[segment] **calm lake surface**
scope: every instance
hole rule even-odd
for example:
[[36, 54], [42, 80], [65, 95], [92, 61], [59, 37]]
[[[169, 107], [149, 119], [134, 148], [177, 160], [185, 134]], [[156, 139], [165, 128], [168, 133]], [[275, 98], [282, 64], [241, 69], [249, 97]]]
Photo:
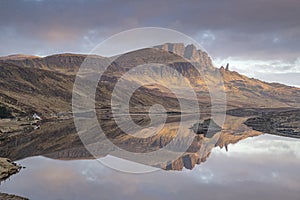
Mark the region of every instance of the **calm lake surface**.
[[[67, 161], [52, 159], [40, 156], [27, 158], [16, 162], [27, 168], [21, 170], [19, 174], [14, 175], [8, 180], [1, 183], [0, 191], [25, 197], [34, 200], [77, 200], [122, 199], [126, 200], [139, 199], [196, 199], [214, 200], [218, 199], [227, 200], [251, 200], [255, 199], [274, 200], [300, 200], [300, 140], [265, 134], [257, 137], [249, 138], [228, 146], [228, 152], [218, 147], [214, 148], [206, 162], [201, 163], [191, 170], [175, 171], [167, 171], [161, 170], [144, 174], [130, 174], [117, 171], [103, 165], [97, 160], [73, 160]], [[118, 162], [117, 158], [111, 158]]]

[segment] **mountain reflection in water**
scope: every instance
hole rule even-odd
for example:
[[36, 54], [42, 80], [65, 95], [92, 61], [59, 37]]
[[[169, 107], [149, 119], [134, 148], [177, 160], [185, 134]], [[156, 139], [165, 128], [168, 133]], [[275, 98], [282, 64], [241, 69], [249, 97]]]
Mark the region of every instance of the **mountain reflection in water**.
[[[24, 134], [9, 135], [5, 140], [1, 141], [0, 149], [1, 157], [7, 157], [15, 161], [29, 157], [42, 155], [49, 158], [66, 160], [87, 159], [95, 159], [94, 154], [98, 159], [109, 155], [113, 155], [114, 149], [104, 141], [103, 135], [97, 134], [89, 136], [91, 141], [89, 144], [83, 145], [77, 134], [72, 120], [64, 120], [60, 122], [53, 122], [45, 123], [40, 129]], [[202, 134], [196, 135], [191, 128], [194, 124], [189, 121], [189, 117], [187, 117], [185, 130], [181, 138], [175, 141], [176, 147], [180, 151], [184, 147], [185, 143], [184, 137], [192, 137], [191, 145], [186, 150], [179, 158], [161, 163], [150, 162], [153, 160], [147, 160], [145, 164], [142, 160], [140, 163], [168, 170], [182, 170], [183, 168], [192, 169], [197, 165], [207, 160], [213, 148], [218, 147], [227, 149], [229, 144], [233, 144], [243, 139], [261, 134], [260, 132], [254, 131], [242, 124], [245, 118], [239, 117], [227, 116], [225, 123], [222, 131], [214, 133], [209, 138]], [[168, 118], [167, 122], [157, 134], [150, 137], [142, 138], [131, 137], [122, 133], [114, 123], [114, 120], [105, 119], [102, 128], [105, 132], [108, 139], [119, 147], [132, 152], [145, 153], [158, 150], [163, 147], [175, 138], [178, 128], [180, 118], [173, 116], [173, 118]], [[84, 147], [94, 147], [96, 141], [100, 141], [100, 145], [97, 144], [96, 152], [91, 153]], [[137, 134], [151, 134], [151, 128], [145, 128], [142, 133], [134, 133]], [[138, 122], [143, 123], [148, 123], [144, 118], [139, 118]], [[89, 128], [93, 128], [92, 124]], [[122, 158], [124, 157], [116, 156]]]
[[269, 135], [262, 135], [257, 137], [248, 138], [230, 146], [228, 153], [224, 149], [214, 148], [208, 161], [196, 167], [192, 170], [184, 170], [180, 172], [160, 170], [152, 173], [136, 175], [122, 173], [103, 166], [97, 160], [73, 160], [67, 161], [50, 159], [41, 156], [23, 159], [19, 163], [27, 167], [18, 174], [13, 176], [7, 181], [1, 185], [1, 191], [27, 197], [33, 200], [46, 199], [44, 200], [62, 199], [66, 200], [81, 199], [97, 200], [102, 199], [128, 199], [132, 200], [139, 199], [190, 199], [194, 200], [205, 199], [240, 200], [262, 199], [267, 200], [298, 200], [300, 192], [299, 186], [300, 178], [299, 170], [300, 160], [300, 147], [299, 140]]

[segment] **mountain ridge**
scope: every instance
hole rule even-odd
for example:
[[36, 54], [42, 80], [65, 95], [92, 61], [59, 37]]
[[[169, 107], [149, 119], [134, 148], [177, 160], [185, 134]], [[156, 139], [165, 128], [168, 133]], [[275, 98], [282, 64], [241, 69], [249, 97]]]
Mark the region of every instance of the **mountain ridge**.
[[[100, 103], [100, 107], [105, 107], [105, 104], [109, 102], [109, 96], [104, 90], [112, 90], [116, 80], [131, 69], [138, 65], [149, 64], [158, 62], [169, 66], [179, 73], [188, 78], [198, 95], [200, 103], [208, 105], [203, 107], [209, 108], [210, 95], [206, 83], [214, 85], [218, 85], [220, 80], [214, 75], [220, 73], [223, 82], [229, 109], [244, 107], [256, 107], [260, 108], [273, 107], [300, 107], [300, 88], [285, 85], [277, 83], [268, 83], [257, 79], [249, 78], [236, 72], [222, 68], [215, 68], [208, 54], [200, 50], [195, 49], [195, 46], [183, 46], [183, 44], [171, 44], [169, 43], [151, 48], [142, 49], [127, 53], [114, 59], [108, 69], [109, 73], [105, 74], [106, 86], [100, 88], [105, 95], [103, 103]], [[32, 57], [28, 56], [22, 60], [18, 59], [0, 59], [0, 97], [0, 103], [5, 105], [9, 108], [30, 113], [35, 112], [48, 115], [51, 113], [66, 112], [71, 112], [71, 107], [72, 89], [76, 74], [79, 68], [86, 58], [96, 59], [96, 61], [111, 61], [111, 59], [96, 55], [72, 54], [67, 53], [51, 55], [41, 58]], [[172, 102], [168, 107], [178, 110], [172, 106], [177, 105], [175, 100], [171, 93], [167, 92], [157, 85], [143, 87], [142, 92], [137, 98], [135, 102], [139, 102], [138, 107], [147, 107], [150, 102], [165, 103]], [[149, 78], [155, 81], [159, 75], [163, 81], [171, 81], [178, 82], [178, 79], [169, 71], [164, 71], [164, 77], [155, 70], [149, 69], [153, 77]], [[141, 81], [138, 72], [132, 81], [136, 82]], [[195, 66], [199, 68], [200, 72], [195, 69]], [[137, 99], [142, 97], [141, 102]], [[199, 53], [198, 57], [195, 53]], [[24, 111], [23, 107], [27, 107]]]

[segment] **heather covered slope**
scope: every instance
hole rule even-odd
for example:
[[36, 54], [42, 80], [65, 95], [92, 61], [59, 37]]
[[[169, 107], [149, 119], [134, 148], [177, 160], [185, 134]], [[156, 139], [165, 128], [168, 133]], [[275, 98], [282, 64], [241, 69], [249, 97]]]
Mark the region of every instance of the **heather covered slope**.
[[74, 76], [67, 75], [65, 74], [47, 70], [21, 66], [6, 63], [0, 64], [0, 97], [1, 103], [8, 107], [16, 113], [31, 113], [35, 112], [47, 114], [52, 112], [63, 111], [69, 110], [68, 109], [72, 95], [72, 87], [74, 79]]
[[[183, 46], [183, 44], [166, 44], [152, 49], [143, 49], [127, 53], [115, 60], [109, 67], [103, 78], [103, 84], [99, 83], [98, 100], [98, 107], [105, 107], [110, 101], [110, 91], [121, 76], [136, 66], [151, 63], [158, 63], [167, 65], [174, 69], [177, 74], [170, 70], [158, 71], [149, 67], [148, 71], [149, 73], [148, 79], [158, 80], [158, 76], [162, 82], [177, 84], [179, 88], [184, 88], [180, 81], [178, 74], [182, 74], [190, 83], [197, 94], [198, 99], [203, 108], [209, 108], [210, 102], [210, 96], [208, 92], [207, 84], [216, 85], [222, 89], [220, 82], [220, 78], [215, 74], [220, 74], [224, 84], [228, 108], [251, 107], [261, 108], [262, 107], [300, 107], [300, 89], [298, 88], [275, 83], [268, 83], [241, 75], [238, 73], [222, 68], [215, 68], [212, 64], [210, 57], [204, 52], [196, 49], [193, 45]], [[71, 104], [73, 84], [75, 79], [75, 75], [87, 55], [75, 54], [59, 54], [40, 58], [42, 57], [27, 56], [21, 55], [2, 57], [0, 60], [0, 103], [8, 107], [18, 113], [31, 113], [36, 112], [46, 116], [49, 116], [54, 113], [71, 111]], [[145, 107], [152, 103], [159, 103], [174, 111], [178, 110], [178, 103], [174, 95], [168, 90], [160, 86], [159, 80], [156, 85], [148, 85], [140, 89], [132, 99], [132, 107]], [[143, 82], [140, 77], [146, 77], [138, 72], [129, 80], [135, 82], [142, 84]], [[97, 61], [109, 60], [100, 56], [91, 56]], [[94, 72], [89, 72], [85, 76], [92, 76]], [[200, 69], [200, 73], [193, 67], [195, 66]]]

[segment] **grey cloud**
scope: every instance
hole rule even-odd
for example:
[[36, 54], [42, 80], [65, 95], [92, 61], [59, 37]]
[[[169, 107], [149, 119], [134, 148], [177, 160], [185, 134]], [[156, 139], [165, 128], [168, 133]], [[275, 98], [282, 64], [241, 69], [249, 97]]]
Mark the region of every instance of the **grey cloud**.
[[300, 83], [299, 76], [300, 78], [300, 73], [267, 73], [269, 74], [263, 73], [255, 73], [255, 75], [254, 75], [256, 78], [264, 80], [270, 82], [277, 82], [284, 83], [288, 85], [297, 86], [295, 87], [300, 87]]
[[[300, 54], [300, 46], [298, 40], [300, 36], [299, 13], [300, 5], [297, 0], [291, 0], [241, 1], [237, 0], [225, 1], [199, 1], [193, 0], [188, 2], [167, 0], [161, 1], [86, 1], [80, 0], [46, 1], [24, 0], [22, 1], [10, 1], [2, 2], [0, 9], [0, 29], [2, 33], [1, 40], [0, 54], [4, 55], [16, 53], [21, 51], [27, 53], [42, 53], [46, 54], [65, 51], [78, 52], [88, 52], [95, 45], [112, 34], [132, 28], [146, 26], [157, 26], [173, 28], [194, 37], [214, 56], [224, 58], [230, 56], [251, 57], [268, 59], [280, 56], [284, 59], [293, 59]], [[208, 42], [208, 38], [204, 38], [200, 35], [209, 32], [216, 38]]]

